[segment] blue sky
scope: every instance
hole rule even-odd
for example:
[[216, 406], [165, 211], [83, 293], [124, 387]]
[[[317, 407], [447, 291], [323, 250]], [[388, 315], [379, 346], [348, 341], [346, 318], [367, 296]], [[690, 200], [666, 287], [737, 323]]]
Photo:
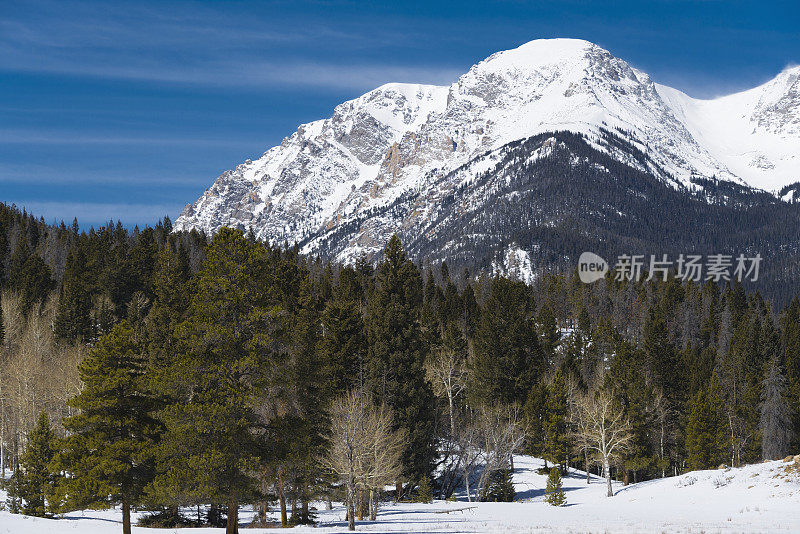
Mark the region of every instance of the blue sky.
[[797, 0], [772, 2], [651, 0], [625, 1], [470, 2], [220, 1], [26, 1], [0, 0], [0, 201], [21, 205], [50, 221], [77, 217], [84, 227], [117, 218], [127, 225], [151, 224], [165, 214], [175, 218], [184, 205], [195, 200], [221, 172], [264, 152], [302, 123], [329, 116], [335, 105], [388, 81], [450, 83], [473, 64], [496, 51], [511, 48], [538, 37], [575, 37], [593, 41], [649, 73], [656, 81], [682, 89], [693, 96], [708, 97], [748, 88], [770, 79], [788, 65], [800, 62], [800, 4]]

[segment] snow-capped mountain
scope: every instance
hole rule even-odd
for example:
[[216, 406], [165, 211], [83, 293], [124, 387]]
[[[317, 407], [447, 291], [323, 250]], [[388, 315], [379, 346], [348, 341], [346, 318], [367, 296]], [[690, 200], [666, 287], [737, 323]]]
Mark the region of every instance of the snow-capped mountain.
[[[450, 86], [387, 84], [336, 107], [331, 118], [305, 124], [255, 161], [249, 160], [220, 176], [198, 201], [186, 207], [176, 222], [176, 230], [196, 228], [212, 233], [224, 226], [252, 229], [257, 237], [276, 243], [299, 243], [304, 252], [315, 252], [344, 261], [378, 252], [392, 233], [431, 243], [440, 239], [438, 252], [470, 254], [462, 245], [465, 238], [493, 247], [496, 261], [529, 265], [532, 244], [525, 249], [493, 221], [493, 233], [485, 234], [485, 221], [501, 217], [496, 202], [512, 202], [514, 195], [525, 195], [510, 182], [521, 164], [530, 171], [534, 163], [559, 154], [577, 164], [612, 172], [594, 156], [580, 156], [581, 150], [554, 132], [577, 133], [586, 145], [629, 168], [681, 191], [697, 191], [704, 179], [714, 178], [742, 186], [775, 191], [800, 179], [800, 68], [787, 69], [770, 82], [749, 91], [713, 100], [695, 100], [677, 90], [655, 84], [649, 76], [594, 44], [578, 39], [535, 40], [512, 50], [496, 53], [475, 65]], [[521, 226], [556, 226], [558, 215], [546, 210]], [[479, 219], [481, 232], [470, 234], [464, 218], [469, 215], [472, 230]], [[518, 142], [534, 138], [538, 142], [525, 144], [527, 152], [520, 154]], [[461, 224], [455, 233], [444, 225]], [[418, 243], [418, 251], [430, 248]]]
[[800, 180], [800, 66], [783, 70], [777, 77], [763, 85], [743, 92], [711, 100], [694, 99], [675, 89], [660, 85], [656, 86], [661, 98], [701, 145], [732, 174], [741, 178], [751, 186], [772, 191]]

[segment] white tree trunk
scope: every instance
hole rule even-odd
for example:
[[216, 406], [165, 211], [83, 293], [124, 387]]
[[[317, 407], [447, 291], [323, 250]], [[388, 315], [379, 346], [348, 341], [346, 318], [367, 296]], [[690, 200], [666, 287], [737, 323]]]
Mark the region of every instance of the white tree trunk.
[[609, 460], [607, 456], [604, 459], [604, 469], [606, 478], [607, 486], [607, 497], [613, 497], [614, 495], [612, 485], [612, 481], [611, 477], [610, 470]]
[[468, 502], [472, 502], [469, 483], [469, 471], [468, 466], [466, 460], [465, 462], [464, 475], [466, 494], [467, 494]]
[[348, 526], [348, 530], [355, 531], [355, 483], [354, 478], [352, 475], [348, 477], [347, 490], [347, 506]]
[[370, 490], [370, 521], [376, 521], [377, 517], [378, 505], [377, 489], [374, 488]]

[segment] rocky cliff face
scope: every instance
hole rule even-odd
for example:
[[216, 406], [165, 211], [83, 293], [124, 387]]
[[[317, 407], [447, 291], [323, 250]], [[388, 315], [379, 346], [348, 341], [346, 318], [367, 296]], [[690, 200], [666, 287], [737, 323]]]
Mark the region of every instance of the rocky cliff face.
[[[469, 256], [480, 246], [502, 266], [511, 261], [519, 269], [529, 271], [534, 244], [523, 246], [502, 228], [514, 228], [518, 221], [510, 220], [515, 195], [525, 194], [510, 182], [521, 166], [532, 168], [555, 156], [573, 158], [577, 167], [590, 161], [576, 148], [568, 149], [554, 132], [571, 132], [586, 145], [630, 169], [679, 191], [691, 192], [703, 187], [699, 178], [715, 178], [741, 185], [777, 189], [793, 181], [789, 166], [800, 162], [800, 106], [798, 100], [798, 69], [789, 69], [761, 88], [713, 101], [697, 101], [676, 90], [654, 84], [648, 76], [594, 44], [578, 40], [535, 40], [518, 48], [494, 54], [474, 66], [449, 87], [390, 83], [336, 107], [331, 118], [306, 124], [255, 161], [247, 161], [220, 176], [207, 192], [179, 216], [175, 229], [198, 228], [211, 233], [224, 226], [252, 229], [257, 237], [279, 243], [299, 243], [304, 252], [315, 252], [344, 262], [377, 253], [393, 232], [406, 236], [418, 253], [431, 253], [430, 244], [435, 242], [449, 254]], [[534, 229], [554, 223], [550, 209], [519, 223]], [[726, 135], [745, 145], [755, 139], [759, 148], [744, 156], [721, 137]], [[525, 154], [518, 150], [519, 141], [536, 138]], [[480, 228], [485, 235], [471, 235], [469, 227]], [[476, 218], [493, 224], [475, 224]]]

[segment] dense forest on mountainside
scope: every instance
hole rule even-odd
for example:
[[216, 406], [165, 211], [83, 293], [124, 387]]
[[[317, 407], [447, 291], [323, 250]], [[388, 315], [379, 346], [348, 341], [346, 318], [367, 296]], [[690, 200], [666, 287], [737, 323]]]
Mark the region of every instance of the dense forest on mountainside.
[[[533, 267], [550, 273], [574, 270], [581, 252], [592, 251], [612, 263], [620, 255], [668, 255], [673, 261], [680, 254], [760, 255], [763, 259], [759, 279], [746, 288], [758, 291], [781, 307], [789, 303], [800, 280], [800, 202], [783, 202], [767, 192], [724, 181], [695, 178], [695, 189], [673, 184], [667, 174], [629, 141], [632, 134], [604, 130], [599, 142], [615, 150], [613, 156], [599, 150], [584, 135], [567, 132], [546, 133], [509, 143], [497, 151], [488, 169], [484, 164], [484, 155], [440, 178], [430, 189], [413, 189], [385, 207], [367, 211], [351, 221], [333, 226], [324, 232], [316, 253], [331, 258], [359, 240], [359, 229], [388, 226], [396, 229], [411, 257], [435, 265], [445, 260], [456, 274], [465, 269], [491, 272], [494, 265], [502, 265], [509, 250], [524, 251]], [[428, 197], [440, 188], [445, 190], [430, 213], [421, 209], [432, 201]], [[411, 224], [420, 213], [426, 214], [424, 223]], [[478, 174], [471, 166], [487, 169]], [[450, 183], [461, 184], [448, 189]]]
[[[37, 515], [121, 503], [129, 523], [131, 507], [151, 509], [150, 524], [224, 524], [235, 533], [238, 505], [280, 506], [283, 523], [313, 522], [312, 500], [347, 501], [351, 520], [375, 514], [387, 484], [397, 485], [393, 498], [448, 497], [460, 486], [474, 499], [507, 499], [513, 452], [536, 454], [559, 466], [601, 466], [607, 475], [629, 482], [674, 475], [690, 470], [776, 458], [800, 449], [800, 298], [780, 309], [737, 284], [614, 281], [612, 276], [588, 286], [570, 272], [540, 275], [531, 286], [502, 276], [450, 272], [446, 263], [422, 268], [410, 261], [399, 239], [390, 239], [377, 266], [363, 261], [344, 267], [265, 244], [235, 230], [223, 229], [210, 239], [198, 232], [174, 233], [167, 218], [154, 228], [127, 230], [118, 224], [83, 232], [76, 225], [50, 225], [12, 207], [0, 206], [0, 311], [0, 462], [15, 473], [8, 483], [9, 509]], [[601, 457], [593, 452], [585, 418], [601, 403], [615, 412], [626, 441], [617, 454]], [[187, 506], [211, 505], [204, 517], [188, 516]], [[356, 452], [362, 461], [346, 462]]]

